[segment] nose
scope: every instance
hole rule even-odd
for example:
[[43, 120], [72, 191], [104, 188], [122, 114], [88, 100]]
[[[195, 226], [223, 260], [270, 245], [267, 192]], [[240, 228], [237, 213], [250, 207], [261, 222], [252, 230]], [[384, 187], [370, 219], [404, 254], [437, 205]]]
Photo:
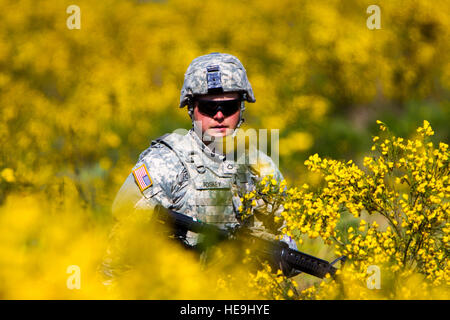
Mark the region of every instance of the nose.
[[225, 117], [222, 112], [221, 110], [217, 110], [219, 111], [214, 115], [213, 119], [217, 121], [222, 121]]

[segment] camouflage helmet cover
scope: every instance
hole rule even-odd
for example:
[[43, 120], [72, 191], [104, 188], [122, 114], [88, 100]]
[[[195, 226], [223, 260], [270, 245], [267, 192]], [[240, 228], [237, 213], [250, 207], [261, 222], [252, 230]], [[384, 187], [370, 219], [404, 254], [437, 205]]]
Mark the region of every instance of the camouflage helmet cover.
[[[249, 102], [256, 102], [251, 85], [247, 77], [246, 71], [239, 59], [232, 55], [221, 53], [211, 53], [195, 58], [190, 64], [185, 74], [183, 88], [182, 86], [180, 101], [180, 109], [188, 104], [188, 99], [193, 96], [211, 93], [210, 88], [211, 81], [215, 85], [222, 88], [223, 92], [227, 92], [238, 91], [246, 93], [245, 99]], [[210, 74], [211, 71], [215, 71], [215, 75]]]

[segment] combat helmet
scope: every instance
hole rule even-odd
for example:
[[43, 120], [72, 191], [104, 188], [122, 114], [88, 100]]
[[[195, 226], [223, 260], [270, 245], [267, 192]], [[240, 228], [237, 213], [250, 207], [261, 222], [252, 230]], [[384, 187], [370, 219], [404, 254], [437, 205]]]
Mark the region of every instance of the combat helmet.
[[256, 101], [254, 95], [251, 85], [247, 77], [246, 70], [238, 58], [230, 54], [215, 52], [195, 58], [188, 67], [185, 74], [183, 86], [181, 90], [180, 103], [179, 107], [188, 106], [188, 113], [192, 119], [194, 97], [198, 95], [211, 94], [223, 92], [240, 92], [242, 95], [242, 99], [240, 115], [239, 127], [244, 120], [241, 115], [245, 109], [244, 100], [252, 103]]

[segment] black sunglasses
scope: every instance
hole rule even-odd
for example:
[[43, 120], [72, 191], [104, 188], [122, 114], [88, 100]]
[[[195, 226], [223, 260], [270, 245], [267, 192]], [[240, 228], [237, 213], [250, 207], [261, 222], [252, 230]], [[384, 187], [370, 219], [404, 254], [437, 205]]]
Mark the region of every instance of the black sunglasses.
[[210, 117], [214, 117], [218, 111], [221, 111], [224, 116], [226, 117], [230, 116], [238, 111], [241, 105], [241, 99], [235, 99], [233, 100], [218, 101], [206, 100], [197, 100], [197, 104], [199, 112], [205, 115]]

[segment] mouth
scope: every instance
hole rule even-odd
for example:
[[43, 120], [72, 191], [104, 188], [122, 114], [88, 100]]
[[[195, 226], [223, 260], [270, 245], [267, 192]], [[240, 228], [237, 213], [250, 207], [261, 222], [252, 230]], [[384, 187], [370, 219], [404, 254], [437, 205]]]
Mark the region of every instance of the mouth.
[[209, 131], [212, 136], [222, 136], [227, 134], [229, 129], [228, 126], [222, 125], [216, 125], [218, 126], [214, 126], [210, 127]]

